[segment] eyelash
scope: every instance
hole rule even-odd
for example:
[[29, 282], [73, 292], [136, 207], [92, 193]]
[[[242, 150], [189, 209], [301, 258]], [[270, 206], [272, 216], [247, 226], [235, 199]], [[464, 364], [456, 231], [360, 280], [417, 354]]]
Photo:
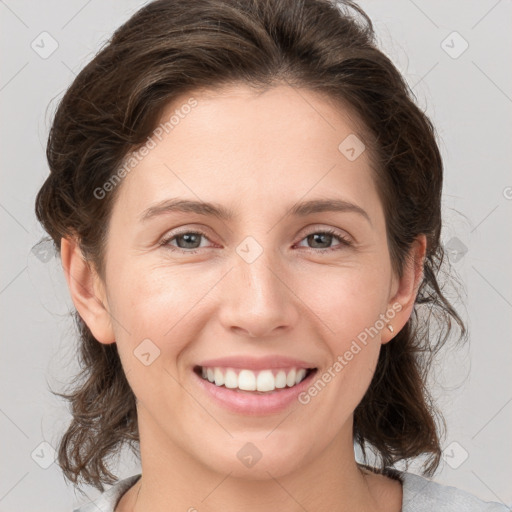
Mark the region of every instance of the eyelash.
[[[344, 247], [350, 247], [354, 244], [350, 240], [343, 236], [334, 229], [327, 229], [323, 230], [313, 231], [305, 235], [300, 241], [301, 241], [314, 234], [325, 234], [333, 236], [339, 240], [340, 244], [334, 247], [324, 249], [304, 248], [309, 252], [324, 254], [341, 249]], [[160, 245], [173, 252], [177, 251], [183, 254], [194, 254], [198, 253], [200, 249], [193, 249], [187, 250], [171, 246], [169, 243], [178, 237], [187, 234], [200, 235], [209, 240], [205, 233], [201, 231], [184, 231], [180, 233], [175, 233], [164, 238], [160, 243]]]

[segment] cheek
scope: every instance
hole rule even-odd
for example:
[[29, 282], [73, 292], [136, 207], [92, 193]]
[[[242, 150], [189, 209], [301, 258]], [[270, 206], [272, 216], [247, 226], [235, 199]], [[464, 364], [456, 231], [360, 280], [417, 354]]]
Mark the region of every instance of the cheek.
[[113, 286], [115, 290], [113, 297], [116, 313], [133, 328], [129, 331], [140, 332], [146, 330], [160, 338], [182, 318], [200, 298], [200, 291], [197, 283], [191, 286], [190, 275], [179, 269], [167, 269], [138, 266], [134, 265], [131, 269], [127, 266], [119, 271]]
[[327, 367], [316, 378], [321, 381], [315, 388], [319, 389], [328, 388], [329, 401], [332, 405], [333, 417], [338, 414], [343, 416], [348, 410], [353, 410], [362, 398], [371, 381], [377, 362], [381, 346], [380, 333], [384, 325], [379, 315], [385, 311], [387, 300], [385, 280], [385, 272], [376, 267], [365, 266], [358, 268], [331, 269], [323, 277], [319, 274], [309, 281], [316, 286], [308, 286], [307, 303], [311, 305], [318, 328], [322, 330], [322, 336], [331, 357]]
[[[309, 278], [301, 284], [300, 296], [306, 297], [306, 303], [314, 312], [318, 320], [324, 327], [323, 331], [339, 349], [343, 350], [347, 342], [375, 326], [380, 314], [384, 312], [387, 304], [386, 272], [367, 266], [354, 267], [350, 268], [330, 268]], [[382, 328], [381, 321], [377, 327]]]
[[182, 330], [190, 325], [201, 296], [201, 290], [187, 283], [186, 274], [178, 271], [164, 272], [160, 269], [138, 268], [126, 265], [124, 269], [119, 268], [116, 277], [112, 279], [110, 295], [112, 300], [111, 309], [118, 348], [125, 369], [133, 367], [139, 368], [140, 362], [136, 360], [137, 354], [149, 352], [154, 359], [157, 367], [165, 360], [172, 361], [177, 357], [189, 338]]
[[116, 340], [123, 368], [131, 387], [139, 400], [143, 403], [150, 402], [155, 397], [162, 395], [162, 385], [165, 390], [165, 395], [176, 395], [179, 391], [179, 386], [173, 377], [177, 377], [176, 364], [190, 339], [194, 337], [195, 325], [191, 327], [191, 320], [194, 310], [192, 306], [198, 302], [199, 290], [186, 284], [183, 276], [174, 271], [172, 276], [164, 272], [145, 268], [133, 269], [120, 273], [115, 286], [116, 292], [113, 301], [115, 305]]

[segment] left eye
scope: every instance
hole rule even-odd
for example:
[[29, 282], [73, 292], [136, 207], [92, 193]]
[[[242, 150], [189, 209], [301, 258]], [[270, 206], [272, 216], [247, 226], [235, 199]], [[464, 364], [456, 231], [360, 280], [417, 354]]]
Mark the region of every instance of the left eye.
[[[160, 245], [164, 246], [172, 251], [181, 251], [182, 253], [195, 254], [200, 247], [200, 242], [201, 236], [209, 240], [205, 233], [190, 231], [173, 235], [163, 240]], [[306, 247], [307, 250], [321, 253], [333, 250], [337, 250], [345, 246], [351, 246], [352, 242], [339, 233], [334, 230], [327, 229], [322, 231], [316, 231], [309, 234], [300, 241], [306, 240], [315, 244], [325, 244], [329, 245], [333, 239], [338, 239], [340, 243], [333, 247]], [[179, 247], [170, 244], [175, 240]], [[179, 240], [183, 240], [183, 244], [178, 243]]]
[[[323, 231], [316, 231], [306, 236], [303, 240], [308, 240], [314, 242], [314, 244], [319, 244], [328, 243], [334, 239], [338, 239], [340, 243], [333, 247], [324, 248], [320, 247], [315, 247], [324, 250], [320, 252], [337, 250], [344, 246], [351, 246], [352, 242], [348, 239], [334, 230], [327, 229]], [[316, 248], [309, 248], [308, 246], [307, 250], [313, 250]]]

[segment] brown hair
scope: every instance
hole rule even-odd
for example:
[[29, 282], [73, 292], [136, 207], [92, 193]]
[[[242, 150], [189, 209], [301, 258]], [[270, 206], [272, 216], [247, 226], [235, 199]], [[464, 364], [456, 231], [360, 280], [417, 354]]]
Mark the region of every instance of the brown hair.
[[[86, 258], [104, 278], [104, 251], [111, 209], [120, 186], [99, 199], [93, 192], [107, 182], [132, 150], [142, 145], [155, 128], [163, 109], [182, 93], [239, 83], [262, 89], [282, 83], [311, 90], [353, 109], [364, 127], [386, 220], [389, 249], [394, 271], [401, 277], [412, 242], [421, 233], [428, 238], [423, 278], [410, 319], [392, 341], [382, 346], [374, 378], [354, 415], [354, 436], [366, 456], [365, 445], [375, 451], [383, 470], [396, 462], [427, 454], [429, 464], [423, 474], [432, 475], [440, 463], [441, 449], [437, 420], [444, 422], [427, 389], [426, 380], [434, 356], [449, 338], [453, 319], [460, 329], [462, 339], [467, 333], [463, 322], [441, 291], [437, 278], [445, 256], [441, 242], [441, 199], [443, 166], [432, 123], [413, 101], [413, 93], [390, 60], [376, 46], [372, 22], [360, 7], [350, 1], [304, 0], [156, 0], [144, 6], [113, 34], [112, 38], [74, 80], [57, 108], [47, 145], [47, 157], [51, 172], [36, 197], [36, 215], [60, 251], [60, 238], [76, 236]], [[117, 480], [105, 464], [126, 442], [134, 449], [139, 441], [135, 398], [123, 371], [115, 343], [107, 345], [98, 342], [75, 310], [74, 315], [80, 332], [80, 371], [69, 394], [55, 393], [69, 400], [73, 418], [58, 447], [58, 461], [68, 479], [76, 484], [80, 479], [100, 490]]]

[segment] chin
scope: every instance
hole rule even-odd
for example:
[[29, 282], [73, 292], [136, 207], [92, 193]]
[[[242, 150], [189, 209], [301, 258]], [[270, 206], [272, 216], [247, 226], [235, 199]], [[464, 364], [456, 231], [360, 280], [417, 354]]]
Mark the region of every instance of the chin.
[[299, 448], [305, 444], [300, 442], [296, 448], [284, 440], [277, 437], [271, 441], [263, 440], [240, 442], [240, 439], [230, 439], [230, 442], [225, 444], [225, 448], [220, 454], [217, 450], [210, 452], [216, 456], [204, 463], [216, 472], [226, 475], [230, 473], [230, 477], [246, 480], [267, 480], [273, 477], [276, 478], [284, 476], [297, 470], [304, 458]]

